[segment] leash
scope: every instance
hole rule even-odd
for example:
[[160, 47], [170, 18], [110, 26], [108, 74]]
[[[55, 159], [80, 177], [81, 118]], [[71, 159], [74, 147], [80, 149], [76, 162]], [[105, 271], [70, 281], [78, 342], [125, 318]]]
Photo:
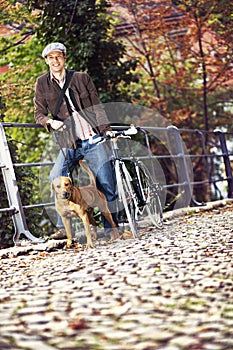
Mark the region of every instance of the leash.
[[[61, 145], [59, 141], [56, 133], [54, 133], [56, 143], [57, 143], [64, 157], [66, 165], [67, 171], [67, 177], [69, 177], [72, 183], [73, 186], [74, 184], [74, 182], [71, 170], [69, 166], [68, 149], [66, 146], [66, 152], [64, 152], [64, 148]], [[61, 130], [60, 132], [62, 132]]]
[[[58, 115], [59, 110], [62, 103], [63, 98], [65, 98], [65, 92], [68, 87], [70, 81], [75, 71], [73, 70], [69, 70], [71, 71], [67, 71], [67, 74], [65, 83], [62, 89], [61, 90], [53, 116], [53, 119], [58, 120], [60, 120], [57, 115]], [[72, 174], [72, 173], [69, 167], [68, 160], [68, 148], [70, 147], [66, 147], [66, 155], [59, 141], [59, 139], [58, 135], [55, 130], [54, 134], [56, 143], [57, 143], [64, 157], [66, 163], [67, 173], [68, 176], [71, 180], [73, 186], [74, 184]], [[68, 105], [67, 106], [67, 107], [71, 115], [71, 112]], [[66, 103], [68, 103], [67, 100], [68, 99], [65, 99]], [[68, 146], [68, 141], [67, 144]]]

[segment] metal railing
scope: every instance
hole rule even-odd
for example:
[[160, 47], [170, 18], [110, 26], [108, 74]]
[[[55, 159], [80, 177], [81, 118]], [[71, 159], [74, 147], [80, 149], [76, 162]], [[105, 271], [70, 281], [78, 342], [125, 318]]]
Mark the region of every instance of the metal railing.
[[[148, 140], [141, 140], [146, 149], [146, 153], [136, 156], [140, 158], [155, 161], [157, 166], [159, 161], [165, 180], [161, 185], [165, 192], [175, 192], [175, 203], [179, 202], [179, 207], [184, 207], [192, 205], [199, 205], [198, 196], [198, 189], [206, 185], [210, 186], [211, 200], [222, 198], [233, 198], [233, 177], [232, 173], [233, 155], [233, 133], [226, 133], [219, 130], [209, 133], [198, 130], [179, 129], [174, 126], [170, 126], [165, 128], [145, 127], [148, 135]], [[5, 132], [5, 128], [37, 128], [38, 132], [42, 127], [36, 124], [0, 123], [0, 165], [6, 190], [9, 206], [8, 208], [0, 208], [0, 212], [7, 212], [11, 215], [14, 224], [15, 232], [14, 241], [16, 245], [19, 241], [20, 235], [23, 234], [30, 240], [36, 243], [41, 241], [32, 235], [27, 227], [24, 210], [50, 206], [55, 203], [35, 203], [25, 206], [21, 201], [15, 173], [15, 168], [20, 167], [39, 167], [50, 166], [54, 163], [48, 162], [26, 163], [13, 163], [8, 144]], [[170, 176], [169, 172], [165, 166], [168, 161], [175, 169], [176, 176]], [[200, 169], [200, 163], [202, 178], [197, 178], [196, 175]], [[118, 129], [126, 128], [125, 126], [112, 127]], [[166, 207], [166, 199], [164, 202]]]

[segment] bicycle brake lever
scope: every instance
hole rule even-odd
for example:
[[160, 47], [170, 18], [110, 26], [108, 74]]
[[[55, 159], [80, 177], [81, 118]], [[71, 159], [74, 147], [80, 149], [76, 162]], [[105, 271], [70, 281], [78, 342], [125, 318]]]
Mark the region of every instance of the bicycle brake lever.
[[136, 127], [132, 124], [129, 129], [128, 129], [124, 131], [124, 135], [134, 135], [138, 133], [138, 131]]

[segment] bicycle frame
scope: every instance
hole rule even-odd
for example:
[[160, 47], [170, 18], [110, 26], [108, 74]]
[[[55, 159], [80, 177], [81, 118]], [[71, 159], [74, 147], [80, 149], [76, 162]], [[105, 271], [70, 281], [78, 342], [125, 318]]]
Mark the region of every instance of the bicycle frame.
[[[130, 160], [131, 164], [133, 165], [134, 179], [136, 179], [136, 184], [137, 188], [133, 185], [135, 196], [133, 196], [133, 199], [135, 211], [135, 218], [137, 221], [140, 214], [141, 214], [142, 210], [141, 208], [145, 206], [146, 204], [146, 199], [143, 193], [142, 188], [142, 184], [140, 180], [139, 171], [139, 165], [140, 161], [135, 157], [132, 157]], [[117, 142], [117, 140], [111, 141], [112, 159], [114, 163], [115, 170], [119, 166], [123, 173], [130, 177], [129, 180], [131, 183], [133, 182], [132, 177], [129, 172], [125, 163], [125, 160], [123, 159], [119, 156], [119, 148]]]
[[[115, 141], [111, 141], [112, 158], [112, 161], [113, 159], [115, 169], [121, 169], [123, 173], [127, 176], [127, 179], [131, 182], [132, 182], [132, 178], [129, 173], [127, 169], [126, 165], [123, 159], [120, 158], [119, 153], [119, 148], [117, 142], [117, 140], [113, 140]], [[133, 199], [135, 208], [137, 208], [138, 207], [137, 202], [137, 200], [134, 195]], [[117, 176], [117, 172], [116, 170], [116, 174]]]

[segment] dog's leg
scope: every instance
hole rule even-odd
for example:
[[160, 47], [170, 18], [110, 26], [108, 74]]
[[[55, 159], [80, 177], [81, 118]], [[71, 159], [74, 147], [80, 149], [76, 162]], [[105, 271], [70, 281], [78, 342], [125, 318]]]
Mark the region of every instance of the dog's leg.
[[88, 214], [85, 210], [82, 209], [80, 205], [72, 202], [69, 202], [69, 207], [80, 217], [83, 222], [85, 230], [87, 241], [87, 248], [89, 247], [94, 248], [91, 236], [90, 223], [89, 219]]
[[62, 217], [62, 221], [64, 225], [67, 236], [67, 242], [66, 247], [69, 248], [71, 247], [72, 243], [72, 234], [71, 223], [71, 219], [67, 217]]
[[90, 224], [92, 225], [92, 236], [95, 241], [97, 238], [97, 225], [96, 221], [94, 217], [94, 209], [92, 208], [88, 208], [87, 212]]
[[100, 191], [97, 190], [98, 196], [97, 202], [96, 203], [99, 209], [103, 215], [108, 221], [111, 225], [113, 229], [113, 235], [111, 235], [111, 240], [115, 240], [120, 238], [119, 232], [117, 227], [115, 223], [112, 218], [112, 215], [109, 209], [106, 199], [105, 195]]
[[92, 225], [93, 231], [93, 239], [96, 240], [97, 238], [97, 226], [96, 225]]
[[86, 212], [82, 215], [80, 215], [81, 218], [83, 222], [85, 230], [87, 241], [87, 248], [91, 248], [95, 247], [93, 245], [91, 234], [90, 224], [88, 214]]
[[110, 237], [112, 238], [110, 239], [115, 240], [120, 238], [118, 229], [115, 223], [112, 218], [111, 212], [110, 212], [107, 207], [106, 209], [108, 209], [104, 212], [101, 213], [104, 215], [104, 216], [108, 221], [111, 225], [113, 229], [113, 236]]

